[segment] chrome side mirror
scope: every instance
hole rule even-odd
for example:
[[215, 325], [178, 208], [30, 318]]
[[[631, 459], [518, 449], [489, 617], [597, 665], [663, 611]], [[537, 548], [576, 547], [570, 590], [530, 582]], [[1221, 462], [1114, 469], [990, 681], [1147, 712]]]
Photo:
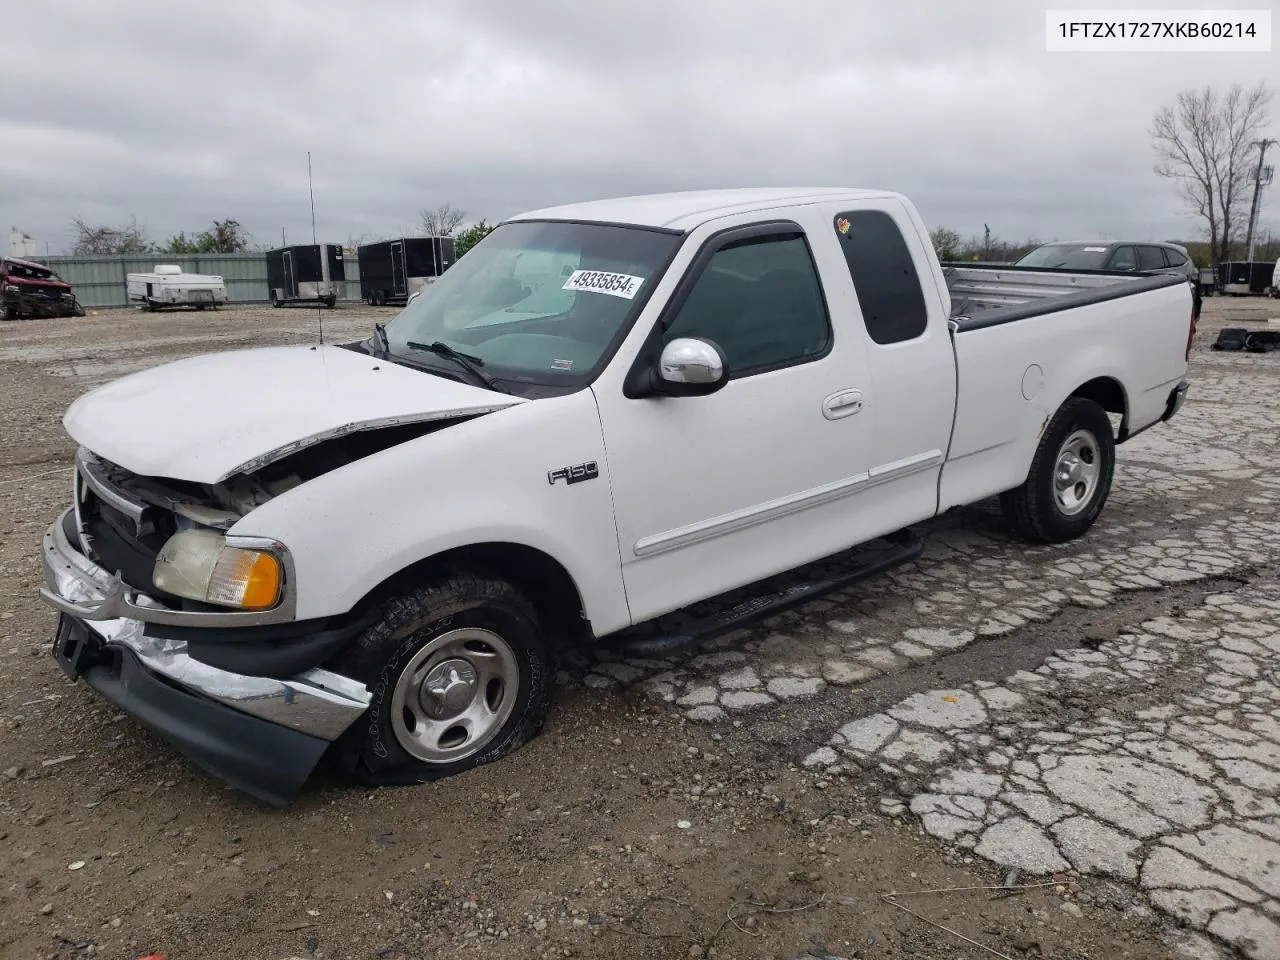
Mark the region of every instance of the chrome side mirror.
[[711, 341], [699, 338], [677, 338], [664, 345], [652, 381], [655, 391], [667, 396], [692, 396], [709, 394], [721, 388], [728, 382], [729, 372], [727, 360], [719, 346]]

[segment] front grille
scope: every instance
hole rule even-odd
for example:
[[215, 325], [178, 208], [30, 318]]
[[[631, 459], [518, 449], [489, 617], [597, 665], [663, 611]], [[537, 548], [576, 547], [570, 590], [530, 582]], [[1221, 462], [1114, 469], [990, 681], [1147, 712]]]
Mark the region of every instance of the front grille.
[[159, 598], [172, 599], [157, 590], [151, 580], [157, 553], [176, 530], [176, 520], [171, 512], [143, 502], [113, 481], [124, 472], [114, 465], [83, 452], [78, 458], [76, 483], [77, 517], [81, 534], [81, 545], [90, 559], [111, 573], [118, 573], [128, 586]]

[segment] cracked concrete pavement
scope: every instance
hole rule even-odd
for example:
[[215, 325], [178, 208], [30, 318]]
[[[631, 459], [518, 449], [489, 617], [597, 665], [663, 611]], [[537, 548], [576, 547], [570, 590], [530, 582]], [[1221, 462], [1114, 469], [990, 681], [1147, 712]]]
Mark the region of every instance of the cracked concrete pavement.
[[1255, 960], [1280, 959], [1280, 473], [1280, 360], [1199, 350], [1194, 356], [1192, 398], [1177, 419], [1120, 447], [1115, 489], [1098, 525], [1085, 539], [1068, 545], [1035, 548], [1014, 540], [991, 504], [924, 524], [926, 549], [919, 561], [678, 657], [627, 661], [603, 651], [571, 661], [558, 679], [603, 688], [628, 686], [766, 755], [772, 751], [810, 770], [820, 786], [841, 777], [876, 785], [880, 813], [914, 820], [939, 842], [1031, 876], [1073, 870], [1129, 885], [1173, 921], [1203, 934], [1183, 948], [1199, 957], [1223, 956], [1223, 948]]
[[[1280, 960], [1280, 471], [1280, 355], [1215, 354], [1205, 348], [1216, 332], [1202, 323], [1188, 404], [1176, 419], [1119, 448], [1116, 484], [1098, 526], [1069, 546], [1031, 547], [1013, 538], [992, 504], [982, 504], [920, 526], [927, 547], [918, 561], [677, 657], [626, 661], [604, 649], [568, 660], [558, 681], [627, 692], [672, 710], [764, 767], [791, 764], [833, 795], [843, 786], [866, 798], [873, 813], [916, 826], [963, 861], [977, 858], [1027, 878], [1075, 871], [1098, 880], [1078, 901], [1085, 911], [1121, 909], [1141, 918], [1149, 911], [1196, 933], [1180, 945], [1191, 957]], [[155, 361], [135, 355], [141, 341], [77, 344], [68, 339], [32, 356], [30, 344], [0, 349], [0, 359], [31, 360], [83, 388]], [[59, 464], [65, 452], [47, 439], [48, 425], [18, 419], [9, 428], [37, 472], [42, 449]], [[236, 328], [210, 336], [169, 337], [179, 347], [246, 345], [261, 334]], [[353, 335], [368, 323], [355, 313], [324, 318], [331, 335]], [[30, 493], [46, 515], [63, 505], [65, 488], [54, 484]], [[296, 312], [285, 334], [304, 336], [315, 315]]]

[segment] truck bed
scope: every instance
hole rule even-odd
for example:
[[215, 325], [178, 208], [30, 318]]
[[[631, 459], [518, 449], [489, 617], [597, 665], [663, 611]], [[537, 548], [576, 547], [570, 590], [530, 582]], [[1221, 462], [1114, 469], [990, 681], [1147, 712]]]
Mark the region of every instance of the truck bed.
[[956, 322], [960, 330], [974, 329], [1121, 297], [1186, 282], [1182, 277], [1170, 274], [1123, 273], [1104, 271], [1070, 271], [1040, 268], [942, 263], [951, 299], [950, 318]]

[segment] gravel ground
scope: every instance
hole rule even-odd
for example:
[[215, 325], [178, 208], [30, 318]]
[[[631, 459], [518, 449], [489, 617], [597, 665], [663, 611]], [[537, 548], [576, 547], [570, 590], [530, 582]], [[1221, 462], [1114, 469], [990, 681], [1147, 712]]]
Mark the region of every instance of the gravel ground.
[[1280, 479], [1276, 475], [1280, 356], [1210, 353], [1218, 326], [1280, 315], [1275, 301], [1208, 299], [1194, 358], [1192, 398], [1177, 419], [1121, 448], [1114, 496], [1094, 532], [1071, 546], [1031, 549], [1013, 540], [989, 503], [923, 526], [928, 546], [918, 562], [678, 658], [634, 662], [587, 650], [562, 663], [552, 719], [540, 737], [507, 760], [442, 783], [373, 793], [320, 777], [286, 810], [268, 810], [215, 782], [79, 684], [67, 684], [47, 652], [55, 616], [37, 597], [40, 535], [68, 500], [71, 447], [59, 424], [67, 404], [85, 389], [136, 369], [204, 351], [305, 341], [355, 339], [392, 310], [233, 308], [210, 313], [101, 312], [81, 319], [0, 324], [0, 496], [0, 854], [0, 953], [7, 957], [361, 957], [801, 957], [1075, 958], [1280, 957]]

